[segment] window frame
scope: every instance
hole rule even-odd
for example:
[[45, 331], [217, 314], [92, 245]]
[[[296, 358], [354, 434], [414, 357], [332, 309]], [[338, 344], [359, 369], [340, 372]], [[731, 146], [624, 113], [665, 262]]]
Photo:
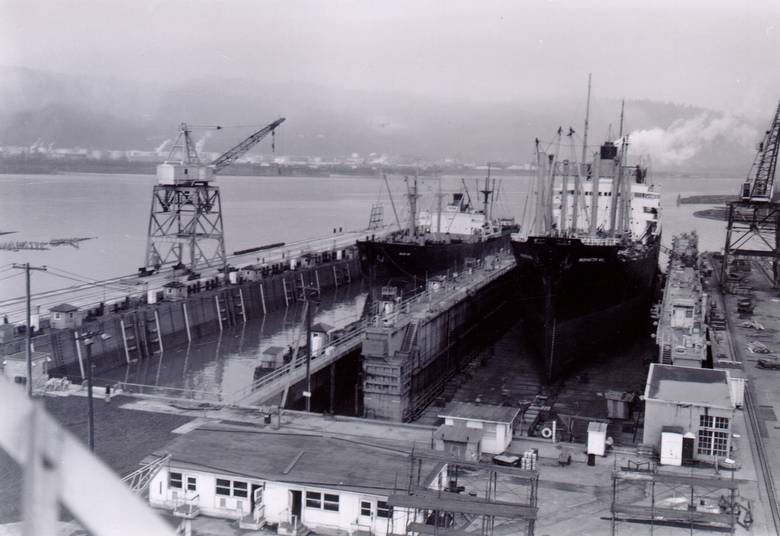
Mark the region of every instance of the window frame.
[[[372, 501], [364, 499], [360, 499], [360, 505], [359, 503], [360, 511], [360, 515], [363, 517], [373, 517], [374, 509]], [[366, 509], [368, 510], [368, 514], [364, 513]], [[367, 504], [367, 508], [366, 507]]]
[[309, 508], [322, 509], [322, 492], [306, 491], [304, 499], [306, 509]]
[[377, 518], [383, 518], [388, 519], [392, 518], [393, 514], [393, 506], [389, 505], [387, 501], [377, 501], [376, 506], [376, 514]]
[[[232, 485], [231, 480], [227, 479], [223, 479], [217, 478], [215, 483], [216, 495], [224, 497], [228, 497], [231, 496]], [[226, 489], [226, 493], [224, 492]]]
[[168, 476], [168, 487], [172, 489], [184, 489], [184, 478], [182, 472], [169, 471]]
[[188, 475], [186, 478], [186, 490], [189, 491], [197, 491], [197, 477]]
[[340, 504], [340, 496], [337, 494], [327, 493], [323, 493], [322, 505], [322, 509], [326, 511], [335, 512], [339, 512]]

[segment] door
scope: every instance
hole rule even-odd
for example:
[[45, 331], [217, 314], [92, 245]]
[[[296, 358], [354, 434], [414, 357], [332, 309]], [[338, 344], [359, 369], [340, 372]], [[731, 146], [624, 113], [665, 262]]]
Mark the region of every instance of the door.
[[255, 512], [258, 506], [261, 506], [263, 502], [262, 500], [263, 496], [263, 486], [258, 484], [251, 484], [250, 505], [250, 511]]
[[692, 437], [683, 437], [682, 452], [682, 462], [687, 463], [693, 460], [694, 456], [694, 445], [695, 439]]
[[302, 491], [298, 490], [290, 490], [290, 498], [291, 502], [290, 509], [291, 515], [295, 516], [300, 522], [301, 518], [302, 506]]

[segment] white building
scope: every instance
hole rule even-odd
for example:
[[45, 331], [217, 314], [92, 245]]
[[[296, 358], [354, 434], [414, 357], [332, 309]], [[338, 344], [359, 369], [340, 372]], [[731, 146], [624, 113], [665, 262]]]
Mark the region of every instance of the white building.
[[643, 442], [654, 447], [667, 460], [675, 459], [682, 463], [694, 460], [711, 461], [731, 457], [731, 429], [735, 413], [735, 405], [732, 396], [729, 371], [723, 370], [666, 365], [653, 363], [650, 368], [644, 393], [645, 407]]
[[[499, 454], [504, 452], [512, 442], [514, 424], [520, 412], [519, 408], [514, 407], [487, 405], [461, 402], [452, 402], [438, 417], [444, 419], [444, 424], [438, 430], [444, 433], [450, 426], [453, 431], [462, 427], [480, 432], [480, 452], [488, 454]], [[453, 451], [454, 445], [444, 445], [444, 450]], [[445, 436], [454, 437], [458, 434], [445, 434]]]
[[[387, 501], [392, 494], [404, 493], [409, 482], [411, 465], [409, 455], [345, 440], [298, 434], [268, 432], [261, 429], [220, 425], [197, 429], [177, 439], [165, 449], [172, 459], [155, 476], [149, 485], [149, 502], [153, 506], [172, 510], [181, 517], [207, 516], [241, 520], [241, 526], [255, 529], [265, 524], [278, 524], [279, 534], [295, 534], [309, 529], [319, 534], [405, 534], [409, 519], [405, 511], [394, 511]], [[446, 464], [426, 462], [419, 469], [421, 486], [442, 489], [447, 485]], [[419, 471], [416, 465], [410, 479], [417, 481]]]

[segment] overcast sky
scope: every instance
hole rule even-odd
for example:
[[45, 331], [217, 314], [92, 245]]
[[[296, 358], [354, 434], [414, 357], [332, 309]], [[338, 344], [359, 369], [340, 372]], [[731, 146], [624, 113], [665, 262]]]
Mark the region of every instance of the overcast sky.
[[283, 82], [304, 82], [359, 89], [406, 92], [446, 98], [511, 99], [526, 96], [583, 94], [588, 71], [593, 73], [596, 96], [643, 98], [701, 105], [761, 118], [771, 113], [780, 95], [780, 0], [723, 0], [565, 1], [519, 0], [500, 2], [424, 1], [216, 1], [174, 0], [80, 1], [0, 0], [0, 64], [35, 68], [71, 74], [88, 74], [165, 83], [199, 77], [261, 78]]

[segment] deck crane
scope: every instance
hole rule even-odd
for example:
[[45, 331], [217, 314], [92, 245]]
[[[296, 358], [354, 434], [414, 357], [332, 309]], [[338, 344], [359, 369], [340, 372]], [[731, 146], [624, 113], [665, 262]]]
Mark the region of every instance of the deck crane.
[[218, 186], [214, 185], [215, 175], [234, 162], [269, 134], [274, 135], [276, 130], [286, 119], [279, 118], [251, 135], [208, 164], [202, 163], [192, 139], [190, 127], [185, 123], [181, 124], [178, 136], [166, 161], [157, 166], [158, 183], [154, 187], [148, 227], [145, 263], [140, 270], [142, 275], [149, 274], [162, 266], [171, 264], [193, 270], [197, 267], [225, 267], [227, 262], [224, 240], [220, 193]]
[[721, 281], [726, 283], [729, 261], [736, 257], [760, 257], [772, 259], [775, 287], [780, 286], [780, 205], [777, 201], [774, 186], [778, 156], [780, 152], [780, 104], [778, 104], [774, 117], [759, 146], [757, 153], [746, 180], [742, 185], [738, 200], [728, 204], [728, 219], [723, 261], [721, 269]]

